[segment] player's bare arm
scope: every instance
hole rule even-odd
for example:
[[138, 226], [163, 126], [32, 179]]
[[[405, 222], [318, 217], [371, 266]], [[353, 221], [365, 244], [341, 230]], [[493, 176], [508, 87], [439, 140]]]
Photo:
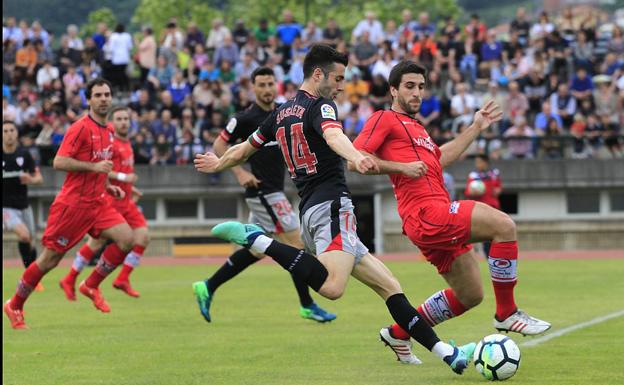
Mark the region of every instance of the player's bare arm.
[[208, 152], [204, 154], [197, 154], [194, 163], [197, 171], [205, 173], [214, 173], [223, 171], [242, 164], [252, 155], [258, 150], [247, 141], [241, 143], [231, 147], [219, 158], [216, 154]]
[[[261, 181], [256, 178], [252, 173], [246, 170], [240, 166], [236, 166], [230, 169], [234, 175], [235, 175], [240, 185], [246, 188], [252, 187], [257, 188]], [[219, 136], [218, 136], [214, 143], [213, 147], [214, 151], [217, 156], [223, 156], [227, 150], [231, 147], [228, 143]]]
[[108, 160], [103, 160], [97, 163], [80, 161], [70, 157], [56, 156], [53, 162], [54, 169], [62, 171], [75, 172], [89, 172], [104, 173], [108, 174], [112, 169], [113, 165], [112, 161]]
[[38, 167], [37, 167], [33, 173], [24, 173], [20, 175], [20, 182], [25, 185], [33, 185], [42, 184], [43, 182], [43, 178], [41, 173]]
[[323, 136], [325, 140], [331, 149], [349, 162], [352, 162], [355, 166], [355, 171], [356, 171], [362, 174], [366, 174], [370, 172], [375, 173], [379, 173], [379, 166], [371, 157], [363, 155], [355, 148], [350, 140], [346, 137], [341, 129], [337, 128], [330, 128], [324, 131]]
[[111, 184], [109, 179], [106, 179], [106, 191], [117, 200], [120, 200], [125, 198], [125, 192], [121, 187]]
[[485, 130], [492, 124], [501, 120], [503, 115], [501, 108], [495, 102], [491, 100], [485, 106], [475, 113], [474, 119], [472, 124], [456, 138], [440, 147], [441, 154], [440, 161], [443, 168], [448, 166], [457, 160], [473, 141], [479, 136], [481, 132]]
[[[377, 163], [378, 167], [377, 171], [370, 170], [366, 175], [395, 174], [401, 174], [416, 179], [425, 175], [428, 169], [426, 163], [421, 161], [417, 161], [406, 163], [390, 161], [381, 159], [370, 153], [360, 150], [363, 155], [370, 157]], [[356, 171], [353, 163], [349, 161], [348, 164], [348, 169], [351, 171]]]

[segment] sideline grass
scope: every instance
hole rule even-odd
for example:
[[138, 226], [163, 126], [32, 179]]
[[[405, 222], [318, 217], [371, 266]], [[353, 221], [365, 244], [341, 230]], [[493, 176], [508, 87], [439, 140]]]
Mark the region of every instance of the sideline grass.
[[[218, 266], [149, 266], [139, 268], [133, 276], [136, 289], [143, 295], [139, 300], [130, 298], [111, 288], [109, 279], [103, 284], [104, 294], [113, 309], [110, 314], [98, 313], [84, 296], [76, 303], [67, 302], [58, 286], [58, 280], [66, 271], [62, 267], [44, 278], [45, 292], [34, 294], [26, 306], [26, 320], [31, 330], [14, 332], [3, 315], [3, 384], [28, 385], [64, 384], [164, 385], [269, 384], [393, 384], [469, 384], [486, 383], [472, 367], [462, 376], [457, 376], [431, 354], [420, 347], [415, 352], [426, 364], [418, 366], [402, 366], [378, 340], [378, 330], [391, 322], [385, 306], [371, 291], [355, 280], [350, 283], [345, 296], [337, 302], [317, 301], [323, 306], [338, 313], [338, 320], [328, 325], [299, 319], [296, 295], [290, 279], [277, 265], [256, 265], [220, 288], [213, 306], [213, 323], [207, 324], [200, 315], [192, 294], [191, 283], [212, 273]], [[624, 270], [621, 260], [560, 260], [556, 261], [522, 261], [519, 266], [520, 279], [517, 291], [518, 304], [532, 314], [550, 321], [558, 329], [624, 308]], [[618, 318], [556, 338], [536, 347], [522, 348], [522, 363], [519, 371], [509, 384], [623, 384], [624, 378], [620, 365], [624, 349], [624, 318]], [[453, 338], [462, 343], [492, 334], [493, 295], [489, 281], [485, 281], [486, 299], [478, 308], [435, 329], [443, 339]], [[415, 262], [393, 262], [388, 264], [415, 305], [435, 291], [446, 287], [429, 264]], [[3, 271], [3, 300], [10, 298], [22, 269], [6, 267]], [[512, 338], [519, 343], [527, 339], [513, 334]], [[486, 265], [481, 263], [482, 275], [486, 278]]]

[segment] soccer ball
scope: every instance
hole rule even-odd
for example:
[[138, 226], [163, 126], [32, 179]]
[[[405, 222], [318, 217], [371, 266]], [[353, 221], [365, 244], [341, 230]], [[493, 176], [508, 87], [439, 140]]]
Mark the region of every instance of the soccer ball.
[[520, 363], [521, 355], [519, 348], [513, 340], [507, 336], [499, 334], [493, 334], [483, 338], [477, 345], [473, 357], [475, 366], [478, 372], [482, 374], [487, 379], [493, 381], [498, 381], [505, 380], [512, 377], [518, 369]]
[[479, 197], [483, 195], [485, 193], [486, 187], [483, 181], [477, 179], [470, 182], [468, 189], [470, 196], [475, 197]]

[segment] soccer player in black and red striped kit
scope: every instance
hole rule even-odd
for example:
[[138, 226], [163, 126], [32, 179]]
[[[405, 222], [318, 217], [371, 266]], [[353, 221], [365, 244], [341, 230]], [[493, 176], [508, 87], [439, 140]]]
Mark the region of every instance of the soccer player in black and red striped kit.
[[[245, 200], [250, 211], [250, 222], [258, 224], [280, 241], [297, 248], [302, 248], [298, 218], [284, 192], [284, 178], [285, 168], [277, 141], [269, 144], [249, 158], [250, 172], [239, 166], [231, 169], [241, 186], [245, 187]], [[246, 140], [257, 128], [276, 109], [275, 98], [277, 93], [275, 76], [272, 69], [265, 67], [258, 67], [251, 75], [256, 101], [248, 108], [234, 115], [214, 143], [215, 152], [221, 156], [230, 146]], [[193, 288], [201, 313], [206, 321], [211, 322], [210, 308], [216, 291], [219, 287], [262, 258], [264, 254], [255, 254], [243, 248], [233, 253], [223, 265], [208, 279], [194, 283]], [[326, 323], [335, 319], [336, 315], [326, 311], [315, 303], [310, 295], [307, 283], [299, 278], [292, 276], [293, 281], [300, 300], [300, 315], [304, 318]]]
[[306, 55], [303, 66], [304, 82], [295, 97], [278, 108], [247, 141], [232, 147], [220, 158], [211, 153], [198, 155], [195, 161], [196, 169], [201, 172], [218, 172], [241, 164], [259, 148], [274, 140], [278, 142], [284, 159], [301, 198], [300, 209], [302, 236], [306, 249], [302, 250], [285, 245], [267, 237], [261, 227], [234, 222], [225, 222], [213, 228], [213, 234], [269, 256], [288, 271], [304, 280], [317, 292], [330, 299], [338, 299], [343, 295], [349, 276], [352, 275], [375, 291], [385, 302], [392, 317], [417, 341], [442, 359], [457, 373], [461, 374], [467, 366], [475, 347], [474, 343], [458, 347], [442, 342], [416, 309], [410, 304], [396, 279], [382, 262], [369, 253], [357, 236], [356, 221], [344, 173], [344, 159], [352, 162], [359, 173], [378, 172], [377, 164], [372, 158], [361, 154], [344, 134], [336, 115], [337, 108], [333, 100], [343, 89], [345, 68], [348, 63], [348, 58], [327, 45], [314, 45]]

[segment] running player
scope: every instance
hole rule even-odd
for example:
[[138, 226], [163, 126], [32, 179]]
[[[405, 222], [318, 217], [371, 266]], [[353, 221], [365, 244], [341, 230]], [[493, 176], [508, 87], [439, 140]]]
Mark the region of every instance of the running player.
[[[432, 327], [458, 315], [482, 302], [483, 290], [476, 257], [470, 244], [487, 240], [493, 241], [488, 260], [496, 301], [494, 327], [500, 331], [510, 331], [532, 335], [541, 333], [550, 328], [550, 324], [532, 317], [518, 309], [514, 301], [514, 287], [516, 283], [517, 243], [515, 223], [508, 215], [485, 204], [469, 200], [451, 202], [443, 184], [442, 169], [458, 159], [470, 144], [491, 124], [500, 120], [502, 116], [500, 108], [491, 101], [475, 114], [473, 124], [455, 139], [438, 148], [419, 121], [413, 118], [418, 111], [426, 79], [426, 69], [413, 62], [403, 60], [392, 69], [389, 79], [393, 101], [390, 111], [377, 111], [370, 118], [353, 144], [365, 155], [379, 157], [380, 172], [390, 175], [405, 233], [436, 268], [451, 287], [434, 294], [416, 309]], [[398, 355], [410, 348], [409, 335], [399, 323], [381, 330], [381, 336]]]
[[[500, 210], [501, 206], [499, 197], [502, 191], [502, 186], [499, 169], [495, 168], [490, 168], [489, 157], [485, 154], [478, 154], [475, 158], [475, 171], [470, 172], [466, 184], [464, 195], [470, 199], [487, 204], [496, 209]], [[471, 195], [470, 185], [473, 180], [479, 180], [483, 182], [485, 186], [485, 192], [481, 195]], [[486, 258], [489, 254], [489, 251], [491, 246], [491, 242], [487, 241], [483, 243], [483, 248]]]
[[[18, 249], [25, 268], [27, 268], [36, 259], [37, 253], [35, 246], [35, 224], [32, 210], [28, 202], [28, 185], [42, 184], [43, 179], [39, 169], [28, 151], [18, 146], [18, 129], [13, 121], [3, 121], [3, 206], [3, 230], [13, 231], [18, 238]], [[42, 284], [38, 284], [35, 290], [43, 290]]]
[[[149, 242], [147, 223], [142, 213], [132, 198], [136, 191], [134, 184], [138, 178], [134, 171], [134, 157], [132, 147], [128, 137], [128, 130], [130, 126], [130, 117], [128, 108], [120, 106], [112, 109], [110, 116], [115, 133], [115, 139], [113, 143], [113, 170], [107, 174], [111, 184], [115, 185], [124, 190], [126, 196], [122, 199], [115, 199], [109, 195], [107, 197], [115, 209], [121, 214], [132, 229], [133, 245], [131, 252], [126, 255], [120, 273], [113, 282], [113, 287], [122, 291], [132, 297], [140, 297], [139, 293], [133, 289], [129, 281], [129, 277], [134, 268], [138, 265]], [[60, 285], [69, 301], [76, 301], [75, 288], [76, 278], [93, 257], [105, 244], [107, 240], [89, 237], [87, 242], [83, 245], [77, 253], [69, 273], [60, 281]]]
[[[281, 242], [299, 249], [304, 247], [299, 234], [299, 220], [284, 192], [284, 176], [285, 168], [277, 143], [273, 142], [249, 158], [251, 173], [240, 166], [231, 168], [240, 185], [245, 187], [245, 199], [250, 211], [250, 222], [259, 224]], [[275, 76], [272, 69], [265, 67], [259, 67], [252, 73], [251, 78], [254, 89], [256, 100], [249, 108], [237, 114], [231, 119], [214, 144], [215, 153], [220, 156], [232, 145], [248, 138], [275, 108], [276, 86]], [[264, 256], [260, 254], [255, 255], [243, 247], [230, 256], [225, 264], [207, 280], [195, 282], [193, 287], [202, 316], [210, 323], [211, 319], [209, 311], [214, 294], [218, 287], [232, 278]], [[320, 322], [332, 321], [336, 318], [335, 314], [327, 312], [316, 304], [310, 295], [308, 286], [305, 281], [292, 276], [300, 301], [300, 316]]]
[[121, 215], [113, 208], [105, 197], [106, 192], [120, 199], [124, 197], [124, 191], [117, 186], [108, 184], [107, 175], [112, 169], [112, 153], [113, 133], [106, 120], [112, 101], [111, 83], [101, 78], [95, 78], [87, 84], [85, 93], [89, 106], [89, 113], [75, 122], [68, 129], [54, 160], [53, 165], [55, 169], [67, 171], [67, 176], [61, 190], [50, 207], [47, 225], [42, 240], [44, 249], [35, 262], [28, 267], [22, 276], [14, 296], [5, 302], [4, 311], [14, 329], [25, 329], [23, 306], [28, 297], [44, 275], [54, 268], [66, 253], [88, 233], [93, 236], [108, 238], [115, 242], [106, 248], [98, 264], [89, 277], [80, 284], [80, 292], [91, 299], [97, 309], [103, 312], [109, 312], [110, 308], [100, 293], [99, 284], [121, 263], [132, 246], [132, 231]]
[[333, 100], [343, 89], [345, 68], [348, 63], [347, 57], [327, 45], [313, 45], [308, 52], [303, 63], [304, 81], [295, 97], [278, 108], [247, 141], [232, 147], [220, 158], [210, 153], [196, 156], [195, 165], [199, 172], [217, 172], [241, 164], [259, 148], [277, 139], [284, 159], [301, 196], [300, 211], [303, 241], [309, 253], [278, 242], [266, 236], [260, 227], [233, 222], [222, 223], [213, 228], [213, 234], [246, 247], [255, 252], [267, 254], [288, 271], [306, 281], [311, 288], [330, 299], [338, 299], [343, 295], [349, 276], [352, 275], [375, 291], [385, 302], [392, 317], [420, 343], [446, 362], [455, 372], [461, 374], [467, 366], [475, 346], [474, 342], [458, 348], [441, 341], [403, 293], [399, 283], [383, 263], [369, 253], [357, 236], [355, 218], [349, 190], [346, 185], [343, 158], [352, 162], [360, 173], [375, 172], [377, 165], [373, 159], [358, 152], [343, 132], [341, 124], [336, 117], [337, 108]]

